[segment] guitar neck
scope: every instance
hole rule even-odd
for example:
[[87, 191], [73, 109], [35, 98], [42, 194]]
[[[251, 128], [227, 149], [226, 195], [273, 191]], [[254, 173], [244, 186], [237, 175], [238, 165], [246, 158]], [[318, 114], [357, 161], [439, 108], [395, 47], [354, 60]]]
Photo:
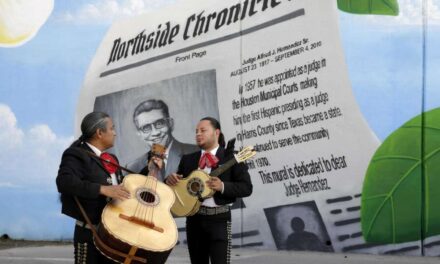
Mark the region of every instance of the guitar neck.
[[210, 173], [210, 176], [215, 177], [217, 177], [223, 173], [228, 169], [237, 163], [236, 159], [234, 158], [230, 160], [223, 164], [219, 167]]
[[159, 169], [155, 163], [151, 160], [150, 160], [148, 164], [148, 176], [154, 176], [152, 177], [157, 178], [157, 174], [158, 175], [160, 170]]

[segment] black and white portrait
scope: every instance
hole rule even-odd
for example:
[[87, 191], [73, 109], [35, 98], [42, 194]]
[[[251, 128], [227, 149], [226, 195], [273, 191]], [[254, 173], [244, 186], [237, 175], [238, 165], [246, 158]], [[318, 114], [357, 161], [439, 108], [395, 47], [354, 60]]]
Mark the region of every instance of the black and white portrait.
[[264, 209], [277, 249], [281, 250], [314, 251], [322, 251], [329, 252], [333, 250], [326, 228], [314, 201], [281, 206]]
[[195, 146], [195, 126], [200, 119], [206, 116], [219, 117], [217, 95], [215, 70], [209, 70], [180, 76], [109, 94], [97, 97], [94, 106], [94, 111], [103, 111], [113, 117], [117, 138], [113, 151], [120, 159], [120, 163], [126, 166], [134, 172], [140, 172], [147, 164], [147, 154], [154, 142], [166, 146], [165, 171], [159, 176], [162, 178], [176, 171], [182, 155], [197, 151], [199, 147]]

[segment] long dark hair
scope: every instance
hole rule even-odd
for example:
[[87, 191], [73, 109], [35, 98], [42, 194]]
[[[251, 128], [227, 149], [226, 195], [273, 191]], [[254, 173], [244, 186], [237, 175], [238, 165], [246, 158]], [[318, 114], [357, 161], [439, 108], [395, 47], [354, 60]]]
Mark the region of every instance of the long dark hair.
[[225, 146], [225, 139], [223, 133], [221, 131], [221, 127], [219, 121], [212, 117], [205, 117], [200, 120], [201, 121], [205, 120], [210, 122], [214, 129], [218, 129], [220, 130], [220, 134], [218, 139], [218, 143], [223, 149]]
[[106, 118], [107, 118], [111, 117], [109, 115], [103, 112], [91, 112], [84, 117], [81, 123], [81, 130], [82, 134], [79, 138], [79, 139], [74, 142], [73, 142], [72, 146], [76, 146], [85, 142], [91, 139], [95, 134], [98, 129], [103, 130], [101, 131], [105, 132], [107, 128], [107, 122]]

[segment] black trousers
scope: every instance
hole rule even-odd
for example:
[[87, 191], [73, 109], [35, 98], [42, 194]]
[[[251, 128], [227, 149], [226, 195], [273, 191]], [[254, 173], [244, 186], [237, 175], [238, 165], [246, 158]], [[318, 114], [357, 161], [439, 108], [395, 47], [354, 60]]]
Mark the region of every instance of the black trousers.
[[192, 264], [209, 264], [209, 260], [213, 264], [230, 264], [231, 238], [231, 212], [214, 215], [196, 215], [188, 217], [186, 224], [187, 239], [190, 258]]
[[100, 252], [95, 246], [93, 240], [93, 236], [91, 230], [86, 228], [75, 225], [74, 238], [74, 246], [75, 264], [100, 264], [115, 263], [100, 253]]

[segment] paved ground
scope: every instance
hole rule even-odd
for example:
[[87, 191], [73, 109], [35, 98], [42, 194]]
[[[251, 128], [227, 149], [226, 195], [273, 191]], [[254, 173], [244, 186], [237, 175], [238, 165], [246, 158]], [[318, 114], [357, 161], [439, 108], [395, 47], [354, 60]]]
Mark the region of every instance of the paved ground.
[[[313, 264], [321, 263], [332, 264], [354, 263], [359, 264], [429, 264], [440, 263], [440, 258], [424, 257], [409, 257], [368, 255], [354, 254], [314, 253], [308, 252], [263, 251], [239, 249], [233, 249], [232, 263], [241, 264]], [[73, 246], [69, 245], [63, 245], [59, 246], [23, 247], [16, 248], [12, 248], [0, 250], [0, 264], [52, 264], [73, 263]], [[173, 251], [167, 263], [174, 264], [190, 264], [186, 248], [182, 247], [176, 247]]]

